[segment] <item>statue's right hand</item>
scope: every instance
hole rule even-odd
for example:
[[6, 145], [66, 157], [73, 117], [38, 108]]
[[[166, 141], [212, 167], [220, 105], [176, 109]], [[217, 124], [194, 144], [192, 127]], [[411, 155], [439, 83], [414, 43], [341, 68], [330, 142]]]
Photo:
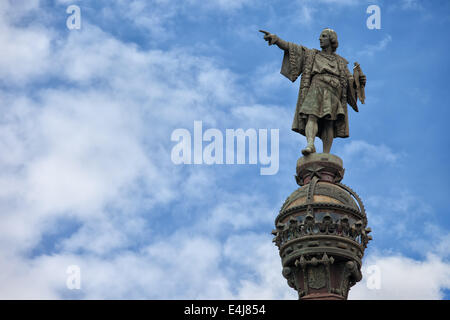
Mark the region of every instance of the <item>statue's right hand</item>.
[[258, 31], [264, 33], [264, 40], [268, 41], [268, 45], [272, 45], [276, 43], [276, 40], [279, 38], [275, 35], [270, 33], [270, 32], [262, 30], [260, 30]]

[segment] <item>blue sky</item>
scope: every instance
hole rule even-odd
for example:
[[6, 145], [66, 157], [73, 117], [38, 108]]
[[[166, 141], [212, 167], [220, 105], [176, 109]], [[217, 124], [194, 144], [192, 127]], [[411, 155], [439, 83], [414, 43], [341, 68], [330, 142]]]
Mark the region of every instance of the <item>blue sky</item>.
[[[343, 182], [358, 192], [364, 202], [374, 239], [366, 251], [364, 266], [379, 266], [382, 287], [370, 290], [366, 282], [367, 276], [351, 290], [349, 299], [449, 299], [450, 295], [449, 141], [446, 124], [450, 116], [447, 99], [449, 1], [400, 0], [396, 1], [317, 0], [275, 1], [264, 3], [255, 0], [125, 1], [4, 1], [0, 5], [0, 144], [4, 152], [0, 155], [0, 298], [39, 299], [297, 299], [281, 275], [281, 262], [270, 235], [274, 220], [285, 198], [295, 190], [295, 164], [306, 139], [290, 130], [299, 83], [292, 83], [279, 74], [283, 52], [276, 47], [268, 47], [257, 29], [265, 29], [287, 40], [317, 49], [319, 32], [327, 26], [336, 30], [339, 40], [338, 53], [351, 62], [358, 61], [367, 77], [366, 102], [357, 114], [350, 109], [350, 139], [336, 139], [331, 152], [343, 158], [346, 173]], [[207, 129], [279, 129], [279, 172], [274, 175], [260, 175], [260, 165], [175, 165], [171, 160], [171, 132], [182, 127], [192, 132], [196, 119]], [[81, 8], [81, 30], [71, 30], [66, 27], [66, 8], [74, 3]], [[381, 30], [368, 30], [366, 8], [373, 3], [381, 8]], [[81, 267], [81, 290], [68, 290], [66, 268], [73, 265]]]

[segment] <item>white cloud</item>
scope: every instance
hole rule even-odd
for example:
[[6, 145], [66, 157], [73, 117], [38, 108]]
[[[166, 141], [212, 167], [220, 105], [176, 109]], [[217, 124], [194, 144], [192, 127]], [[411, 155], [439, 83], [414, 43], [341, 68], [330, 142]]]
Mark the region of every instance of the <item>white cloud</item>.
[[2, 48], [0, 56], [0, 77], [4, 83], [11, 84], [19, 84], [28, 81], [30, 77], [34, 77], [47, 71], [50, 66], [50, 62], [49, 57], [51, 53], [51, 32], [41, 27], [37, 26], [30, 28], [23, 28], [11, 26], [7, 21], [4, 12], [0, 12], [0, 27], [2, 31], [0, 33], [0, 47]]
[[[247, 103], [235, 85], [235, 75], [226, 69], [217, 67], [214, 61], [208, 58], [193, 56], [179, 49], [169, 51], [143, 50], [120, 41], [84, 20], [80, 32], [69, 32], [51, 51], [49, 44], [56, 39], [54, 33], [48, 32], [29, 42], [37, 34], [34, 28], [11, 29], [18, 34], [14, 51], [24, 52], [24, 58], [17, 59], [4, 50], [0, 56], [0, 64], [5, 75], [14, 71], [13, 81], [23, 94], [2, 93], [2, 122], [0, 144], [10, 151], [0, 157], [1, 172], [0, 176], [2, 217], [0, 256], [4, 263], [1, 268], [4, 280], [0, 289], [2, 297], [57, 298], [65, 289], [65, 270], [71, 257], [82, 266], [86, 280], [83, 296], [100, 298], [115, 297], [170, 297], [183, 278], [169, 280], [166, 293], [157, 290], [165, 278], [159, 275], [169, 267], [177, 274], [180, 262], [174, 261], [170, 267], [163, 254], [164, 242], [149, 243], [148, 237], [154, 239], [159, 234], [144, 234], [152, 231], [152, 218], [158, 214], [154, 207], [171, 201], [177, 195], [191, 203], [212, 192], [214, 177], [197, 175], [194, 170], [186, 170], [188, 174], [183, 176], [170, 161], [170, 131], [177, 127], [189, 125], [198, 118], [213, 124], [218, 121], [227, 128], [232, 121], [220, 107], [233, 108], [236, 102]], [[195, 283], [188, 283], [185, 291], [180, 291], [179, 297], [212, 297], [222, 290], [224, 298], [229, 296], [223, 276], [211, 281], [211, 289], [205, 288], [202, 281], [207, 274], [212, 276], [218, 269], [206, 262], [220, 254], [220, 244], [210, 244], [211, 239], [196, 238], [186, 242], [187, 238], [179, 238], [186, 245], [168, 244], [170, 250], [185, 260], [183, 264]], [[215, 223], [243, 221], [249, 226], [251, 222], [243, 210], [234, 221], [222, 214], [220, 198], [211, 226], [218, 228]], [[30, 255], [43, 239], [53, 233], [52, 255]], [[54, 233], [66, 217], [80, 225], [69, 234]], [[149, 270], [147, 277], [148, 291], [143, 287], [133, 295], [133, 289], [143, 270]], [[33, 87], [42, 79], [50, 79], [59, 84], [52, 89]], [[141, 258], [138, 252], [126, 253], [131, 245], [148, 253]], [[189, 186], [203, 192], [189, 199]], [[121, 276], [122, 269], [129, 262], [131, 271]], [[193, 261], [195, 248], [204, 248]], [[183, 189], [177, 187], [184, 180], [189, 182]], [[33, 277], [41, 279], [28, 288]], [[232, 213], [243, 208], [236, 203]], [[25, 99], [28, 90], [33, 90], [33, 95]], [[195, 270], [202, 262], [205, 268]]]
[[252, 194], [248, 195], [244, 194], [228, 194], [221, 192], [218, 204], [211, 210], [207, 212], [207, 214], [203, 219], [199, 219], [197, 227], [200, 230], [215, 235], [231, 232], [235, 232], [244, 230], [248, 230], [258, 224], [265, 224], [270, 225], [273, 219], [273, 212], [275, 212], [274, 208], [269, 208], [257, 194]]
[[242, 8], [247, 5], [254, 3], [254, 0], [216, 0], [210, 1], [206, 3], [202, 1], [194, 0], [189, 0], [189, 4], [190, 3], [194, 4], [200, 8], [211, 8], [224, 10], [226, 12], [234, 11]]
[[370, 256], [365, 259], [365, 268], [372, 265], [378, 266], [380, 271], [380, 286], [379, 290], [367, 285], [367, 280], [374, 274], [364, 274], [363, 280], [352, 288], [349, 295], [349, 299], [356, 300], [373, 299], [394, 300], [429, 300], [442, 299], [444, 295], [443, 291], [450, 289], [450, 263], [435, 255], [430, 255], [423, 261], [419, 261], [408, 258], [401, 255], [376, 255]]
[[[415, 246], [424, 245], [421, 240], [425, 235], [428, 240], [424, 241], [430, 245], [435, 242], [435, 238], [438, 234], [435, 232], [428, 232], [427, 227], [431, 231], [434, 224], [435, 216], [431, 205], [424, 201], [420, 196], [413, 194], [407, 190], [391, 190], [376, 196], [368, 196], [365, 204], [369, 222], [375, 233], [374, 237], [381, 238], [386, 238], [403, 239], [402, 243], [396, 245], [409, 249], [414, 249]], [[427, 250], [422, 251], [415, 249], [420, 253], [428, 252], [432, 249], [436, 252], [434, 247]]]
[[[126, 1], [120, 0], [111, 1], [101, 1], [102, 7], [100, 15], [104, 21], [109, 24], [115, 24], [119, 21], [136, 27], [141, 30], [144, 30], [152, 40], [153, 44], [175, 38], [177, 36], [171, 27], [176, 23], [180, 16], [189, 20], [201, 19], [201, 13], [219, 12], [223, 15], [232, 15], [239, 10], [254, 2], [254, 0], [220, 0], [206, 1], [192, 0], [185, 1], [151, 0], [153, 1], [141, 0]], [[83, 9], [82, 3], [80, 6]]]
[[350, 165], [368, 166], [372, 166], [380, 164], [394, 164], [401, 158], [401, 154], [393, 152], [389, 147], [383, 144], [379, 145], [374, 145], [362, 140], [352, 140], [343, 146], [337, 153], [340, 157], [346, 161], [345, 166]]
[[[80, 255], [61, 254], [49, 256], [40, 256], [28, 263], [15, 257], [7, 262], [3, 259], [0, 265], [2, 271], [0, 293], [0, 297], [10, 299], [55, 299], [64, 296], [70, 297], [76, 294], [83, 299], [296, 299], [295, 291], [288, 287], [280, 272], [281, 266], [277, 252], [270, 240], [270, 236], [253, 234], [231, 236], [223, 246], [214, 239], [188, 233], [178, 232], [171, 236], [147, 246], [138, 252], [122, 251], [113, 257], [106, 259], [91, 255]], [[66, 288], [67, 275], [66, 270], [69, 265], [76, 265], [80, 267], [81, 275], [81, 291], [71, 291]], [[235, 283], [236, 278], [241, 281]]]
[[371, 44], [365, 45], [363, 49], [357, 52], [357, 55], [362, 55], [366, 56], [371, 57], [380, 52], [384, 50], [392, 40], [392, 36], [388, 34], [381, 40], [376, 44]]
[[315, 2], [321, 3], [328, 4], [335, 6], [352, 6], [356, 5], [361, 4], [361, 1], [359, 0], [319, 0]]
[[262, 97], [273, 95], [278, 91], [280, 87], [287, 87], [290, 81], [289, 81], [280, 75], [280, 61], [274, 61], [273, 63], [260, 66], [255, 72], [256, 76], [252, 80], [254, 88], [255, 86], [257, 96]]
[[402, 8], [405, 9], [423, 9], [422, 5], [420, 4], [418, 0], [402, 0], [401, 3]]
[[[211, 60], [192, 56], [179, 51], [163, 52], [157, 50], [141, 51], [132, 45], [126, 45], [86, 22], [80, 32], [69, 33], [67, 39], [60, 40], [58, 46], [41, 58], [39, 41], [29, 41], [24, 51], [37, 53], [37, 60], [30, 62], [26, 69], [19, 69], [23, 62], [2, 53], [0, 61], [11, 70], [17, 70], [15, 80], [28, 80], [18, 84], [25, 91], [32, 82], [48, 76], [70, 83], [71, 87], [35, 90], [32, 99], [2, 92], [2, 124], [0, 142], [9, 152], [1, 156], [2, 172], [0, 177], [3, 199], [3, 210], [2, 238], [5, 244], [16, 243], [15, 249], [31, 248], [45, 231], [42, 221], [69, 214], [89, 224], [79, 231], [101, 229], [114, 236], [114, 230], [108, 231], [105, 206], [127, 206], [120, 209], [135, 211], [141, 204], [149, 211], [155, 203], [163, 203], [173, 198], [180, 176], [171, 174], [176, 170], [170, 162], [170, 131], [182, 123], [191, 123], [195, 119], [214, 121], [214, 112], [207, 114], [205, 110], [231, 102], [241, 96], [234, 92], [233, 76], [228, 70], [217, 68]], [[83, 241], [78, 237], [71, 238], [76, 244], [99, 243], [99, 248], [103, 248], [103, 240], [96, 241], [83, 235]], [[32, 29], [22, 29], [24, 39], [32, 38], [36, 32]], [[42, 61], [53, 61], [50, 75], [41, 65]], [[112, 228], [120, 228], [121, 221]], [[75, 246], [66, 243], [67, 249]], [[117, 238], [123, 237], [119, 231]]]
[[240, 122], [242, 122], [249, 124], [244, 128], [254, 128], [256, 129], [261, 128], [275, 128], [279, 129], [285, 127], [286, 123], [290, 123], [292, 120], [293, 114], [291, 115], [289, 111], [284, 108], [278, 106], [270, 105], [253, 104], [249, 105], [245, 105], [237, 106], [231, 110], [233, 117]]
[[297, 10], [298, 10], [298, 20], [297, 20], [301, 25], [305, 25], [307, 26], [311, 24], [314, 20], [314, 13], [318, 10], [314, 7], [306, 4], [302, 4]]
[[[195, 56], [182, 48], [144, 50], [135, 45], [123, 42], [83, 20], [83, 28], [59, 39], [51, 30], [35, 25], [28, 28], [13, 26], [4, 19], [5, 33], [1, 34], [0, 75], [16, 88], [14, 92], [0, 91], [1, 107], [0, 145], [4, 151], [0, 157], [0, 298], [54, 299], [74, 296], [91, 299], [118, 298], [295, 299], [296, 295], [283, 278], [278, 254], [267, 233], [257, 235], [251, 227], [271, 224], [276, 211], [250, 187], [245, 197], [220, 188], [225, 174], [206, 169], [175, 167], [170, 161], [170, 133], [174, 128], [191, 126], [194, 120], [203, 120], [205, 124], [226, 127], [251, 127], [274, 128], [291, 122], [292, 114], [281, 107], [255, 104], [238, 87], [239, 76], [207, 57]], [[375, 146], [356, 140], [344, 150], [350, 157], [393, 164], [399, 157], [386, 146]], [[75, 264], [81, 267], [82, 289], [79, 294], [65, 288], [67, 266]], [[136, 20], [137, 24], [156, 32], [165, 30], [175, 12], [170, 10], [160, 19]], [[151, 8], [139, 1], [122, 2], [117, 5], [131, 8], [129, 20]], [[191, 208], [202, 199], [208, 204], [208, 208], [188, 213], [200, 219], [188, 223], [182, 207]], [[215, 5], [225, 9], [236, 10], [246, 5], [247, 1], [219, 2]], [[58, 234], [66, 218], [79, 226], [68, 233]], [[182, 10], [160, 0], [154, 14], [165, 9]], [[50, 80], [56, 84], [52, 89], [40, 87], [41, 80]], [[35, 251], [49, 237], [52, 243], [40, 253]], [[274, 78], [263, 79], [263, 86], [275, 85]], [[372, 153], [383, 151], [379, 159], [373, 160]], [[433, 289], [442, 283], [442, 278], [435, 278]], [[38, 10], [36, 2], [26, 10]], [[170, 222], [178, 222], [175, 230]], [[172, 205], [180, 212], [171, 211]]]
[[297, 0], [295, 3], [295, 17], [293, 21], [305, 26], [310, 26], [315, 22], [320, 20], [318, 16], [323, 12], [327, 10], [335, 12], [340, 9], [353, 6], [360, 5], [362, 1], [358, 0]]
[[287, 286], [287, 281], [283, 277], [281, 273], [282, 267], [277, 248], [271, 242], [271, 237], [268, 235], [249, 233], [248, 234], [236, 235], [229, 237], [224, 246], [224, 254], [228, 261], [235, 265], [235, 272], [240, 273], [247, 272], [246, 277], [242, 277], [237, 288], [237, 299], [297, 299], [296, 291]]

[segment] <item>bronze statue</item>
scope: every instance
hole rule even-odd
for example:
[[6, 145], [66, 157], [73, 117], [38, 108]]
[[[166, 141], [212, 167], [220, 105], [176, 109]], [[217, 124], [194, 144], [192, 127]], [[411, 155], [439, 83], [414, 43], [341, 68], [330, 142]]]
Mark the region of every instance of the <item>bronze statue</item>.
[[293, 82], [301, 75], [300, 88], [292, 128], [296, 132], [306, 136], [307, 142], [306, 148], [302, 150], [304, 156], [315, 152], [314, 140], [316, 135], [323, 140], [323, 152], [329, 154], [334, 137], [345, 138], [349, 136], [349, 130], [347, 108], [347, 103], [358, 113], [357, 101], [358, 97], [364, 104], [364, 89], [366, 82], [366, 77], [362, 72], [359, 64], [355, 63], [354, 74], [353, 76], [347, 68], [348, 61], [335, 53], [338, 46], [337, 34], [334, 30], [327, 28], [321, 32], [319, 39], [321, 50], [313, 49], [282, 40], [277, 36], [266, 31], [260, 30], [264, 34], [264, 38], [270, 46], [275, 44], [284, 51], [281, 73]]

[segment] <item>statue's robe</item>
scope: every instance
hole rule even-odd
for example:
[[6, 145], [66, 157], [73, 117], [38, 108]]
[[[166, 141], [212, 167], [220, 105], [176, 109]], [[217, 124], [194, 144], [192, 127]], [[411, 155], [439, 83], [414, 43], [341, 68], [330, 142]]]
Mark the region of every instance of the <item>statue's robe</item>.
[[297, 103], [293, 122], [292, 126], [292, 130], [304, 135], [307, 119], [309, 114], [315, 114], [319, 119], [319, 128], [317, 136], [322, 137], [323, 120], [333, 121], [334, 125], [334, 137], [340, 137], [345, 138], [349, 136], [349, 131], [347, 103], [358, 113], [356, 90], [353, 78], [347, 67], [348, 61], [342, 57], [336, 54], [328, 55], [322, 53], [316, 49], [309, 49], [303, 46], [288, 42], [289, 50], [285, 50], [282, 64], [281, 73], [294, 83], [301, 74], [301, 80]]

